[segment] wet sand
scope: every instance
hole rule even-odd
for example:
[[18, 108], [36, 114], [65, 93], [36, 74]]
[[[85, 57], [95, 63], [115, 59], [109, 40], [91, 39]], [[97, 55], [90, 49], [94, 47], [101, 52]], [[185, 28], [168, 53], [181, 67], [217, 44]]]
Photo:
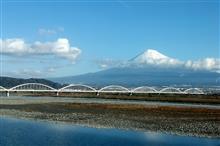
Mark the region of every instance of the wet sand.
[[129, 101], [108, 99], [85, 99], [78, 98], [45, 97], [27, 98], [16, 97], [4, 98], [0, 97], [0, 116], [10, 116], [20, 118], [24, 118], [42, 120], [65, 122], [77, 124], [94, 127], [128, 129], [133, 130], [152, 131], [182, 135], [187, 135], [203, 137], [216, 137], [220, 138], [220, 105], [214, 105], [184, 104], [159, 102]]

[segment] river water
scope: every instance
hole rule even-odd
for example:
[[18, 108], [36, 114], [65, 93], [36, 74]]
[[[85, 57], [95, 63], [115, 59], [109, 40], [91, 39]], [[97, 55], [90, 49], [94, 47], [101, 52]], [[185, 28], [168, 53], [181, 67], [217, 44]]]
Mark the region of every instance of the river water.
[[4, 117], [0, 117], [0, 146], [220, 146], [220, 139], [202, 138], [193, 137], [187, 136], [178, 136], [159, 133], [151, 132], [142, 132], [114, 129], [92, 128], [79, 126], [77, 125], [60, 123], [50, 122], [46, 122], [30, 120], [24, 120], [12, 118]]

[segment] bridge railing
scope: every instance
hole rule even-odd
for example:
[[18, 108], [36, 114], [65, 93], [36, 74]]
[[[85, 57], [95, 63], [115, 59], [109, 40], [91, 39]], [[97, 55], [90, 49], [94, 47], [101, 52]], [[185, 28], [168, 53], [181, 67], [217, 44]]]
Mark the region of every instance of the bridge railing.
[[127, 88], [119, 85], [108, 85], [110, 86], [106, 86], [102, 88], [101, 88], [98, 90], [97, 95], [99, 95], [101, 93], [129, 93], [130, 95], [131, 92], [132, 91]]
[[133, 93], [156, 93], [160, 92], [153, 87], [145, 86], [141, 86], [136, 88], [135, 88], [132, 90], [130, 91]]
[[96, 92], [98, 91], [94, 88], [88, 85], [80, 84], [71, 84], [69, 85], [64, 87], [60, 89], [58, 89], [58, 92]]
[[24, 84], [18, 85], [9, 89], [9, 91], [56, 91], [58, 90], [54, 88], [44, 84], [38, 83], [26, 83]]
[[178, 88], [170, 87], [166, 87], [162, 89], [158, 92], [161, 93], [166, 93], [179, 94], [183, 94], [185, 93]]
[[3, 88], [5, 87], [0, 86], [0, 91], [7, 91], [9, 89]]
[[202, 89], [194, 88], [190, 88], [188, 89], [187, 89], [183, 92], [186, 94], [205, 94], [204, 91], [200, 90]]

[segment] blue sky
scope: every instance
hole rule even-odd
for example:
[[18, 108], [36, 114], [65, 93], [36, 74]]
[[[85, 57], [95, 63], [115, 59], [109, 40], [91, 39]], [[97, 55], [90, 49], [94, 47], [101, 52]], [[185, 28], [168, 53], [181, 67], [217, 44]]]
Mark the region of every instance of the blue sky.
[[190, 1], [182, 0], [176, 1], [172, 0], [160, 1], [125, 1], [121, 0], [103, 1], [74, 1], [69, 0], [64, 2], [51, 0], [46, 2], [44, 1], [31, 1], [27, 2], [18, 0], [11, 1], [7, 0], [3, 0], [2, 5], [2, 31], [2, 40], [20, 38], [28, 44], [32, 44], [38, 41], [42, 43], [49, 42], [55, 42], [60, 38], [66, 38], [69, 42], [70, 46], [78, 48], [81, 52], [74, 60], [69, 61], [65, 55], [61, 56], [56, 53], [48, 55], [50, 53], [33, 55], [23, 53], [19, 55], [8, 52], [2, 52], [2, 74], [12, 76], [22, 76], [27, 77], [46, 76], [48, 77], [74, 75], [102, 70], [97, 62], [102, 62], [102, 60], [128, 60], [150, 48], [158, 51], [166, 55], [183, 61], [192, 60], [197, 60], [209, 57], [216, 58], [220, 58], [219, 33], [219, 24], [220, 6], [218, 0], [202, 1], [196, 0]]

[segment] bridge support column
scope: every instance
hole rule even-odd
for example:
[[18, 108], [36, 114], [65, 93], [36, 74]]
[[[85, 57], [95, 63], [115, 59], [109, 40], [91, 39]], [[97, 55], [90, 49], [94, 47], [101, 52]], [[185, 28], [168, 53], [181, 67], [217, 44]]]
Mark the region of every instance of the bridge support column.
[[56, 92], [56, 96], [59, 96], [59, 92]]
[[10, 95], [8, 90], [7, 93], [7, 97], [11, 96]]

